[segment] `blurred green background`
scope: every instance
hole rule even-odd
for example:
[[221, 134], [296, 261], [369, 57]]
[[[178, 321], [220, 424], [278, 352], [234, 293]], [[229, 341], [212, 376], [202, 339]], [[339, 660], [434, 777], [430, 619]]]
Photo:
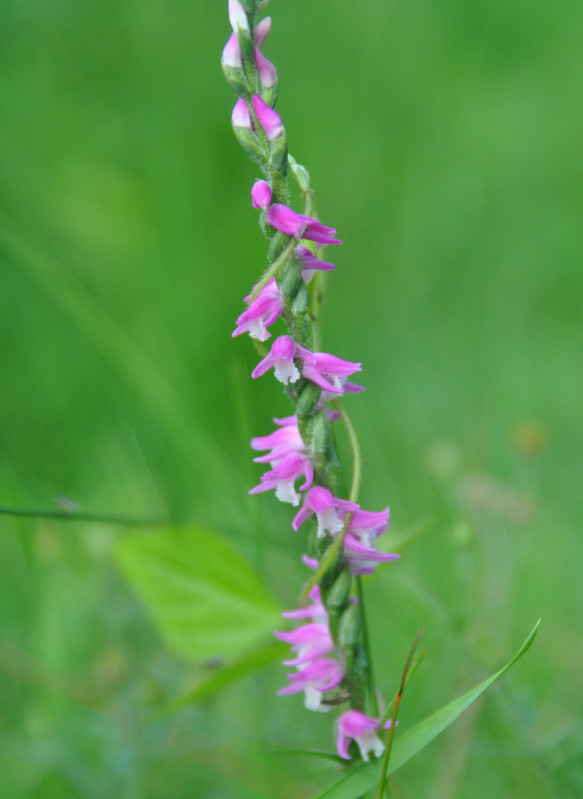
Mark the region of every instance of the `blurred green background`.
[[[411, 539], [400, 563], [383, 569], [368, 585], [376, 674], [386, 697], [391, 697], [416, 628], [424, 625], [427, 656], [401, 708], [402, 730], [468, 688], [514, 653], [539, 615], [544, 621], [528, 657], [459, 722], [394, 777], [394, 798], [573, 797], [583, 795], [582, 480], [582, 160], [583, 7], [580, 2], [420, 0], [405, 3], [272, 0], [273, 30], [264, 51], [279, 67], [281, 112], [294, 156], [310, 168], [322, 221], [336, 227], [345, 244], [327, 255], [336, 262], [325, 307], [323, 349], [363, 363], [366, 393], [345, 402], [361, 437], [365, 463], [362, 506], [375, 510], [390, 502], [394, 537]], [[261, 470], [252, 463], [247, 439], [272, 431], [271, 417], [288, 413], [287, 400], [272, 380], [250, 381], [255, 354], [247, 340], [229, 338], [243, 298], [265, 264], [265, 247], [248, 194], [256, 173], [229, 129], [232, 97], [219, 68], [220, 52], [229, 33], [225, 2], [189, 0], [0, 0], [0, 161], [1, 356], [0, 505], [28, 509], [76, 507], [86, 512], [203, 522], [235, 547], [264, 579], [280, 606], [293, 607], [306, 572], [299, 562], [303, 537], [289, 532], [290, 513], [270, 496], [247, 497]], [[299, 697], [276, 698], [285, 670], [277, 664], [159, 722], [148, 723], [150, 713], [203, 680], [208, 668], [171, 653], [112, 558], [116, 541], [145, 533], [125, 525], [0, 517], [0, 795], [4, 797], [122, 799], [309, 797], [333, 779], [329, 764], [268, 754], [269, 747], [333, 747], [331, 716], [307, 714]]]

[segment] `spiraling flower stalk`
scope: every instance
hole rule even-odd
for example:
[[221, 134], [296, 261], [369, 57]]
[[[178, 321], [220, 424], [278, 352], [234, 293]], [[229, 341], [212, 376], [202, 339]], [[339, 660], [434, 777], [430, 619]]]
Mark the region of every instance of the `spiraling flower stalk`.
[[[238, 97], [232, 113], [233, 129], [238, 141], [264, 174], [251, 188], [251, 204], [260, 212], [260, 226], [268, 241], [268, 267], [246, 299], [247, 307], [239, 317], [233, 336], [246, 333], [261, 343], [271, 338], [270, 327], [281, 319], [287, 330], [276, 338], [251, 374], [255, 379], [271, 371], [284, 386], [293, 407], [293, 415], [275, 421], [275, 432], [251, 440], [252, 449], [266, 453], [254, 459], [270, 466], [250, 493], [274, 490], [277, 498], [299, 508], [291, 524], [296, 531], [310, 518], [314, 522], [308, 535], [308, 555], [303, 560], [315, 572], [308, 595], [310, 603], [283, 616], [304, 622], [292, 632], [276, 632], [276, 636], [291, 645], [294, 656], [284, 664], [297, 669], [288, 675], [289, 684], [278, 692], [283, 695], [304, 691], [307, 708], [324, 711], [347, 702], [349, 708], [338, 720], [337, 742], [340, 758], [349, 759], [352, 755], [367, 760], [371, 751], [378, 756], [384, 748], [378, 736], [379, 719], [365, 715], [367, 690], [374, 696], [366, 650], [362, 589], [352, 596], [354, 579], [374, 572], [378, 563], [395, 560], [400, 556], [377, 551], [375, 541], [389, 526], [389, 508], [376, 512], [364, 511], [357, 502], [358, 479], [349, 498], [341, 498], [339, 463], [330, 428], [341, 416], [348, 425], [351, 436], [355, 435], [338, 400], [346, 393], [361, 392], [363, 387], [348, 380], [361, 369], [361, 365], [318, 350], [320, 289], [324, 274], [336, 267], [319, 256], [324, 246], [341, 244], [334, 228], [323, 225], [315, 216], [314, 195], [307, 169], [289, 155], [286, 130], [275, 108], [278, 86], [276, 67], [261, 52], [271, 27], [271, 18], [258, 19], [266, 0], [229, 0], [229, 16], [232, 32], [223, 51], [222, 64], [226, 79]], [[289, 173], [298, 184], [305, 205], [300, 213], [289, 207]]]

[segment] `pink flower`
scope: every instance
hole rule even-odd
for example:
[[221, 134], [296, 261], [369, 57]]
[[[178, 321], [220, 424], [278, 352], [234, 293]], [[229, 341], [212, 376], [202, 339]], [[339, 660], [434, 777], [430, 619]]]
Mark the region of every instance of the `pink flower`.
[[261, 341], [267, 340], [271, 335], [267, 328], [277, 320], [283, 311], [283, 307], [275, 279], [272, 278], [263, 288], [255, 299], [251, 301], [246, 310], [238, 317], [235, 330], [232, 334], [233, 338], [244, 333], [249, 333], [251, 337]]
[[322, 270], [329, 271], [335, 268], [334, 264], [322, 261], [315, 256], [309, 249], [299, 244], [294, 251], [296, 255], [300, 260], [302, 264], [302, 278], [307, 285], [311, 280], [314, 274], [315, 270]]
[[305, 454], [305, 447], [297, 426], [297, 421], [295, 415], [281, 420], [273, 420], [280, 426], [277, 430], [267, 436], [260, 437], [256, 437], [251, 440], [251, 447], [255, 450], [271, 450], [271, 452], [254, 459], [254, 462], [262, 463], [265, 462], [275, 463], [288, 455], [296, 453]]
[[269, 141], [273, 141], [283, 135], [284, 130], [282, 121], [278, 114], [257, 95], [253, 95], [252, 100], [253, 108], [258, 121], [265, 133]]
[[261, 209], [265, 210], [270, 205], [272, 197], [272, 190], [270, 184], [263, 180], [260, 180], [255, 182], [251, 190], [252, 202], [253, 207], [257, 209]]
[[[273, 342], [271, 351], [255, 368], [252, 373], [252, 377], [256, 378], [265, 374], [270, 368], [274, 368], [276, 378], [285, 384], [297, 381], [301, 375], [310, 380], [332, 395], [341, 395], [346, 391], [364, 390], [359, 386], [346, 382], [346, 377], [361, 369], [361, 364], [346, 361], [328, 353], [313, 353], [298, 344], [289, 336], [281, 336]], [[302, 361], [301, 373], [295, 364], [295, 360]]]
[[[385, 746], [376, 733], [380, 723], [380, 719], [370, 718], [360, 711], [354, 710], [348, 710], [339, 719], [337, 746], [338, 753], [341, 758], [348, 760], [350, 756], [348, 750], [350, 739], [354, 739], [359, 747], [363, 760], [368, 763], [369, 757], [369, 752], [373, 752], [376, 757], [380, 757], [384, 753]], [[384, 729], [391, 727], [391, 719], [384, 725]]]
[[291, 684], [278, 691], [278, 695], [287, 695], [305, 691], [305, 705], [307, 709], [318, 711], [325, 711], [331, 708], [322, 705], [322, 694], [337, 687], [342, 682], [344, 675], [342, 667], [334, 660], [323, 658], [314, 661], [296, 673], [288, 674], [287, 676]]
[[342, 530], [344, 523], [338, 511], [354, 511], [360, 508], [358, 504], [334, 497], [329, 489], [321, 486], [317, 486], [308, 491], [304, 504], [293, 520], [292, 528], [297, 531], [303, 522], [315, 512], [317, 516], [318, 526], [317, 537], [323, 537], [327, 531], [332, 537]]
[[293, 383], [300, 379], [300, 372], [293, 362], [296, 355], [296, 344], [290, 336], [280, 336], [273, 342], [270, 353], [264, 358], [260, 362], [255, 368], [252, 373], [252, 378], [256, 378], [265, 374], [269, 369], [273, 367], [277, 379], [284, 384], [291, 382]]
[[303, 239], [311, 240], [324, 246], [330, 244], [342, 244], [340, 240], [334, 238], [336, 230], [321, 224], [317, 219], [297, 213], [287, 206], [280, 204], [274, 204], [268, 209], [266, 217], [268, 224], [287, 235], [293, 236], [299, 241]]
[[300, 490], [308, 489], [312, 485], [314, 471], [310, 460], [305, 454], [293, 453], [283, 458], [269, 471], [262, 475], [260, 484], [251, 489], [248, 493], [253, 494], [275, 489], [276, 497], [284, 502], [288, 502], [295, 506], [299, 504], [301, 498], [295, 489], [295, 483], [303, 474], [305, 481]]
[[362, 543], [368, 546], [372, 546], [378, 537], [388, 529], [390, 508], [388, 507], [379, 512], [372, 512], [359, 509], [352, 514], [348, 528], [348, 532], [356, 535]]
[[[296, 610], [283, 612], [282, 615], [287, 618], [298, 619], [308, 618], [320, 622], [327, 622], [327, 612], [321, 600], [319, 585], [316, 585], [310, 590], [309, 597], [313, 604]], [[317, 568], [317, 560], [316, 565]]]
[[329, 399], [347, 392], [355, 392], [365, 390], [362, 386], [353, 383], [347, 382], [346, 378], [356, 372], [363, 370], [360, 363], [346, 361], [328, 353], [313, 353], [300, 347], [300, 353], [305, 361], [302, 371], [302, 375], [323, 389], [323, 399]]
[[356, 576], [368, 575], [374, 573], [376, 567], [379, 562], [389, 562], [394, 561], [400, 558], [400, 554], [383, 553], [362, 543], [350, 530], [350, 525], [343, 541], [344, 554], [349, 563], [352, 573]]
[[291, 632], [274, 632], [276, 638], [292, 645], [293, 651], [297, 653], [298, 657], [289, 661], [284, 661], [284, 665], [299, 666], [316, 660], [332, 652], [334, 647], [327, 624], [319, 623], [309, 623]]
[[302, 560], [307, 567], [315, 571], [318, 567], [318, 562], [316, 558], [313, 558], [308, 555], [302, 555]]

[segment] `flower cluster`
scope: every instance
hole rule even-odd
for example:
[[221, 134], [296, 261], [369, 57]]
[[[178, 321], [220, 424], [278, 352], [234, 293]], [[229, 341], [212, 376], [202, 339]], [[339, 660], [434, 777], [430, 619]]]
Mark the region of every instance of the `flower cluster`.
[[299, 609], [282, 613], [284, 617], [292, 619], [309, 619], [308, 623], [303, 625], [293, 632], [275, 632], [276, 637], [291, 645], [296, 656], [293, 660], [284, 661], [284, 665], [296, 667], [297, 671], [287, 675], [291, 684], [278, 691], [279, 695], [286, 695], [304, 691], [306, 708], [318, 711], [327, 711], [331, 708], [323, 703], [323, 694], [340, 686], [344, 678], [344, 668], [336, 657], [327, 657], [335, 652], [335, 646], [330, 632], [327, 611], [321, 600], [319, 585], [315, 585], [309, 594], [312, 605]]
[[[283, 663], [296, 669], [288, 674], [289, 684], [278, 692], [282, 695], [304, 692], [307, 709], [328, 711], [332, 704], [348, 701], [351, 707], [338, 720], [338, 754], [348, 760], [350, 741], [354, 740], [364, 761], [384, 748], [376, 732], [381, 720], [364, 714], [366, 656], [360, 636], [358, 614], [361, 606], [349, 593], [354, 578], [372, 574], [380, 563], [396, 560], [399, 556], [377, 550], [376, 542], [389, 526], [389, 508], [376, 512], [361, 509], [355, 491], [348, 500], [335, 495], [340, 493], [335, 475], [336, 458], [331, 427], [341, 414], [325, 404], [364, 389], [348, 379], [362, 370], [361, 364], [318, 350], [312, 328], [311, 298], [319, 293], [310, 285], [315, 274], [335, 269], [334, 264], [320, 259], [319, 252], [324, 246], [341, 244], [334, 228], [322, 224], [314, 215], [308, 172], [288, 155], [286, 130], [274, 107], [277, 91], [277, 72], [261, 51], [271, 27], [270, 18], [256, 21], [260, 0], [229, 0], [229, 15], [233, 31], [223, 51], [222, 65], [227, 79], [238, 95], [232, 114], [232, 124], [237, 139], [253, 159], [259, 163], [265, 177], [255, 181], [251, 191], [251, 204], [260, 214], [260, 225], [270, 242], [268, 271], [245, 299], [246, 307], [237, 319], [233, 337], [246, 333], [261, 343], [272, 337], [271, 327], [282, 320], [288, 329], [273, 339], [269, 352], [257, 345], [263, 356], [250, 375], [257, 379], [272, 370], [276, 379], [282, 383], [295, 408], [295, 414], [274, 421], [277, 429], [267, 435], [251, 439], [251, 448], [260, 453], [254, 461], [269, 465], [250, 494], [274, 490], [277, 498], [298, 508], [291, 525], [295, 532], [312, 516], [316, 524], [310, 541], [314, 556], [304, 562], [324, 575], [309, 591], [310, 605], [282, 614], [287, 618], [306, 622], [292, 632], [276, 632], [277, 638], [290, 644], [295, 657]], [[306, 204], [301, 213], [288, 206], [287, 169], [291, 168]], [[334, 568], [329, 572], [323, 556], [333, 549]], [[324, 695], [335, 690], [333, 701]], [[360, 663], [358, 674], [354, 674], [355, 663]]]

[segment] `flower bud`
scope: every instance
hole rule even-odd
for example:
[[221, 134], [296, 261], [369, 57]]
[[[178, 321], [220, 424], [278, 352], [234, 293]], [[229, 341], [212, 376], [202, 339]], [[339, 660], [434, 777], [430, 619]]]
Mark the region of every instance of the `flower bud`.
[[[229, 0], [228, 9], [229, 15], [229, 19], [232, 29], [236, 34], [240, 31], [245, 32], [250, 36], [250, 28], [247, 13], [244, 8], [238, 0]], [[250, 11], [253, 9], [247, 9]]]
[[232, 114], [232, 123], [234, 134], [241, 145], [250, 156], [255, 160], [260, 161], [263, 156], [261, 145], [253, 130], [250, 112], [247, 103], [243, 98], [239, 98], [235, 104]]
[[267, 17], [262, 20], [255, 26], [254, 33], [254, 43], [256, 47], [261, 48], [264, 44], [271, 29], [272, 22], [271, 17]]
[[299, 164], [290, 155], [289, 160], [292, 173], [302, 192], [310, 191], [310, 176], [308, 170], [303, 165]]
[[242, 97], [248, 97], [251, 93], [244, 73], [242, 67], [241, 53], [236, 33], [232, 33], [223, 50], [221, 61], [223, 72], [228, 83], [235, 93]]
[[278, 86], [277, 72], [275, 67], [263, 54], [256, 46], [254, 53], [255, 64], [258, 72], [261, 87], [260, 94], [264, 102], [272, 108], [277, 100]]
[[265, 210], [271, 203], [272, 197], [272, 190], [269, 184], [265, 180], [260, 180], [255, 182], [251, 190], [252, 202], [253, 207], [257, 209], [261, 209]]
[[259, 123], [263, 129], [268, 140], [273, 143], [276, 140], [284, 136], [284, 129], [282, 121], [278, 114], [261, 99], [257, 94], [252, 97], [253, 108]]

